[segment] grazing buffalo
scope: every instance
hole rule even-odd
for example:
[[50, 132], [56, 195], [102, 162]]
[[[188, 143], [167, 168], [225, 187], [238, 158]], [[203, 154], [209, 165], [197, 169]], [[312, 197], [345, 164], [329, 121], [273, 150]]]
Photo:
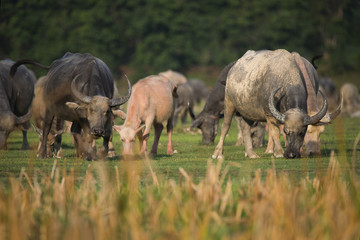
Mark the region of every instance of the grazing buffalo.
[[174, 126], [176, 126], [178, 119], [179, 115], [180, 116], [182, 125], [186, 123], [187, 115], [188, 111], [190, 115], [190, 116], [194, 121], [195, 119], [195, 115], [193, 111], [194, 101], [194, 93], [191, 87], [188, 83], [183, 83], [178, 85], [177, 84], [177, 88], [176, 95], [177, 93], [177, 98], [175, 98], [175, 103], [174, 122]]
[[332, 79], [328, 77], [322, 76], [323, 77], [319, 77], [318, 82], [319, 80], [319, 89], [323, 91], [325, 94], [328, 101], [329, 106], [329, 110], [333, 110], [336, 109], [339, 97], [338, 94], [336, 87], [336, 86], [332, 80]]
[[31, 112], [30, 108], [34, 93], [34, 84], [36, 79], [33, 73], [24, 66], [20, 67], [17, 73], [10, 77], [10, 72], [11, 66], [15, 63], [11, 60], [2, 60], [0, 63], [0, 131], [0, 149], [6, 151], [7, 147], [6, 141], [11, 131], [18, 127], [22, 128], [23, 140], [22, 149], [29, 149], [29, 145], [27, 139], [27, 130], [30, 126], [29, 120], [31, 117]]
[[[32, 105], [32, 115], [35, 123], [34, 127], [36, 132], [37, 132], [39, 137], [38, 154], [40, 150], [41, 144], [43, 137], [43, 129], [46, 110], [45, 106], [45, 102], [43, 98], [43, 92], [45, 83], [48, 77], [44, 76], [37, 80], [35, 87], [35, 94]], [[64, 121], [58, 118], [54, 118], [50, 131], [47, 138], [47, 156], [53, 156], [59, 158], [63, 157], [61, 145], [62, 136], [61, 135], [64, 131]]]
[[351, 83], [345, 83], [341, 88], [340, 92], [343, 97], [343, 115], [349, 117], [357, 116], [360, 110], [360, 97], [357, 86], [355, 84]]
[[190, 79], [188, 82], [188, 84], [192, 87], [194, 94], [195, 102], [199, 104], [201, 101], [202, 100], [206, 100], [209, 94], [209, 92], [205, 84], [202, 80], [198, 79]]
[[[316, 125], [309, 125], [306, 134], [304, 138], [303, 149], [303, 155], [307, 156], [312, 155], [320, 155], [320, 149], [321, 141], [320, 137], [321, 133], [325, 130], [325, 125], [330, 123], [340, 114], [342, 105], [340, 104], [335, 111], [331, 113], [327, 113]], [[316, 94], [316, 88], [313, 84], [318, 80], [316, 79], [317, 75], [315, 74], [308, 74], [309, 65], [307, 66], [308, 62], [305, 58], [301, 57], [298, 53], [294, 52], [292, 54], [300, 70], [303, 77], [306, 89], [307, 95], [307, 110], [309, 115], [311, 116], [319, 112], [318, 100]], [[324, 84], [325, 89], [327, 84]]]
[[168, 70], [164, 72], [160, 72], [159, 75], [164, 76], [169, 79], [177, 86], [179, 85], [187, 82], [187, 78], [182, 74], [178, 72], [172, 70]]
[[[208, 97], [203, 110], [198, 116], [195, 121], [192, 122], [191, 129], [196, 127], [202, 130], [202, 144], [213, 144], [217, 133], [218, 125], [220, 116], [223, 114], [224, 108], [225, 88], [227, 75], [232, 66], [236, 63], [232, 62], [223, 69], [220, 74], [213, 88]], [[253, 147], [261, 147], [263, 144], [265, 132], [265, 124], [260, 124], [254, 123], [251, 128], [252, 134], [252, 140], [254, 144]], [[239, 124], [242, 120], [241, 116], [236, 116], [239, 131], [237, 140], [236, 145], [243, 145], [243, 137], [241, 129]]]
[[[262, 122], [254, 122], [251, 127], [251, 134], [252, 146], [255, 148], [259, 148], [264, 146], [265, 142], [266, 127], [266, 123]], [[244, 140], [241, 127], [241, 122], [245, 120], [243, 118], [239, 116], [235, 116], [235, 119], [237, 123], [238, 131], [237, 141], [235, 145], [237, 146], [244, 145]]]
[[[112, 74], [104, 62], [97, 58], [89, 54], [71, 53], [66, 53], [63, 57], [53, 62], [50, 67], [47, 77], [46, 83], [44, 84], [43, 97], [45, 104], [45, 115], [43, 131], [43, 137], [39, 153], [39, 157], [44, 158], [48, 155], [46, 149], [48, 135], [51, 129], [54, 117], [58, 119], [72, 121], [71, 131], [74, 137], [77, 155], [83, 157], [88, 160], [93, 160], [97, 158], [96, 153], [96, 149], [93, 144], [93, 140], [103, 136], [103, 147], [100, 153], [100, 158], [106, 156], [108, 152], [108, 145], [111, 134], [111, 130], [112, 108], [124, 104], [129, 98], [131, 94], [131, 87], [128, 79], [128, 92], [127, 96], [115, 99], [112, 99], [114, 91]], [[27, 61], [19, 61], [17, 65], [24, 63], [34, 63]]]
[[231, 68], [236, 62], [232, 62], [223, 69], [220, 74], [217, 81], [214, 86], [208, 97], [203, 110], [197, 117], [195, 121], [192, 122], [191, 129], [196, 127], [202, 130], [202, 144], [213, 144], [217, 133], [218, 124], [219, 120], [219, 116], [224, 110], [224, 104], [225, 90], [226, 80], [228, 73]]
[[[233, 65], [228, 74], [225, 92], [225, 99], [224, 122], [222, 126], [220, 139], [212, 158], [221, 158], [223, 153], [223, 146], [225, 137], [229, 129], [234, 112], [237, 111], [244, 119], [241, 125], [244, 134], [245, 150], [245, 156], [252, 158], [259, 157], [254, 151], [250, 137], [250, 126], [253, 121], [266, 121], [269, 129], [269, 135], [273, 143], [273, 150], [275, 157], [300, 158], [300, 149], [303, 144], [304, 139], [308, 126], [319, 124], [321, 119], [325, 116], [328, 106], [325, 95], [320, 91], [323, 97], [323, 106], [315, 115], [309, 116], [307, 110], [307, 91], [304, 82], [304, 77], [293, 55], [287, 51], [281, 49], [273, 51], [248, 51]], [[285, 153], [281, 146], [279, 128], [280, 124], [284, 124], [284, 132], [286, 135], [286, 148]], [[316, 69], [307, 61], [305, 65], [308, 74], [311, 75], [311, 80], [317, 79]], [[316, 80], [313, 84], [316, 94], [318, 90], [318, 84]]]
[[[154, 141], [151, 152], [152, 154], [156, 154], [159, 140], [163, 127], [163, 122], [167, 120], [167, 129], [168, 137], [167, 154], [173, 154], [172, 135], [174, 107], [174, 96], [176, 96], [176, 86], [166, 77], [159, 75], [153, 75], [138, 81], [133, 87], [133, 92], [129, 100], [127, 108], [127, 116], [123, 125], [119, 126], [114, 125], [114, 129], [119, 132], [121, 140], [123, 144], [123, 156], [129, 156], [133, 155], [133, 148], [136, 136], [137, 135], [140, 141], [140, 153], [143, 154], [147, 152], [147, 143], [152, 125], [154, 125], [155, 131]], [[146, 125], [140, 126], [143, 122]], [[145, 127], [144, 131], [141, 130]]]

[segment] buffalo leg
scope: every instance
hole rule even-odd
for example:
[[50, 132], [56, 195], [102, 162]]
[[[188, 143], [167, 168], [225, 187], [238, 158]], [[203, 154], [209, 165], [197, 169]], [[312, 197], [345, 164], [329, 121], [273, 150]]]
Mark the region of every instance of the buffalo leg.
[[84, 159], [89, 161], [96, 160], [96, 142], [94, 145], [94, 140], [91, 135], [88, 127], [83, 127], [82, 125], [83, 134], [83, 138], [85, 151], [85, 155]]
[[167, 154], [171, 155], [175, 152], [174, 151], [172, 143], [172, 138], [173, 124], [173, 120], [171, 119], [169, 119], [167, 123], [167, 127], [168, 141], [167, 150]]
[[[273, 153], [274, 151], [274, 143], [273, 138], [271, 134], [270, 129], [268, 132], [268, 142], [267, 147], [265, 151], [265, 153]], [[268, 130], [269, 128], [269, 124], [270, 125], [268, 122]]]
[[161, 137], [161, 133], [163, 129], [163, 124], [161, 123], [154, 123], [155, 133], [154, 140], [151, 151], [151, 154], [157, 154], [157, 151], [160, 135]]
[[254, 158], [259, 158], [259, 157], [253, 150], [252, 140], [251, 135], [251, 124], [250, 124], [246, 121], [243, 118], [241, 122], [240, 120], [240, 126], [242, 130], [243, 136], [243, 140], [245, 148], [245, 157]]
[[54, 147], [56, 152], [56, 158], [61, 158], [63, 157], [62, 146], [61, 148], [62, 139], [62, 135], [60, 134], [56, 136], [55, 139]]
[[0, 131], [0, 150], [7, 150], [7, 144], [6, 142], [10, 132], [8, 131]]
[[73, 137], [73, 142], [75, 146], [76, 152], [76, 156], [80, 158], [85, 154], [84, 144], [84, 140], [82, 139], [81, 132], [81, 126], [77, 123], [73, 122], [71, 126], [71, 133]]
[[[269, 136], [272, 136], [271, 137], [273, 142], [274, 156], [277, 158], [283, 157], [284, 153], [284, 151], [282, 148], [280, 140], [280, 134], [279, 127], [274, 121], [276, 120], [267, 120], [269, 131]], [[270, 137], [269, 138], [270, 141]]]
[[53, 118], [54, 120], [54, 115], [51, 115], [47, 112], [46, 112], [44, 121], [42, 137], [42, 140], [40, 148], [38, 155], [39, 158], [44, 158], [48, 157], [47, 154], [47, 144], [48, 136], [50, 132], [52, 126]]
[[240, 125], [242, 120], [242, 117], [236, 116], [235, 115], [235, 119], [237, 123], [238, 132], [237, 141], [235, 144], [235, 146], [239, 146], [243, 145], [244, 142], [243, 137], [242, 130]]
[[149, 116], [145, 121], [145, 129], [143, 133], [143, 140], [142, 145], [140, 151], [141, 154], [145, 154], [147, 151], [147, 143], [150, 133], [151, 127], [153, 123], [154, 119], [154, 116]]
[[[98, 156], [102, 159], [106, 157], [107, 155], [108, 157], [109, 149], [109, 144], [111, 137], [111, 133], [110, 135], [104, 136], [103, 139], [103, 145], [100, 151], [99, 152], [100, 155]], [[111, 144], [112, 146], [112, 143]]]
[[29, 149], [29, 145], [27, 137], [27, 131], [22, 130], [24, 131], [22, 131], [23, 137], [22, 150], [27, 150]]
[[186, 124], [187, 117], [188, 111], [188, 110], [187, 108], [183, 110], [181, 114], [181, 121], [182, 125]]
[[225, 94], [225, 99], [224, 103], [225, 107], [224, 112], [224, 119], [221, 130], [221, 135], [218, 143], [212, 156], [213, 159], [217, 158], [222, 159], [223, 157], [223, 150], [224, 140], [227, 134], [230, 127], [233, 115], [235, 111], [235, 107], [234, 106]]
[[109, 148], [107, 156], [110, 157], [115, 157], [116, 155], [113, 143], [113, 134], [110, 135], [110, 136], [108, 148]]

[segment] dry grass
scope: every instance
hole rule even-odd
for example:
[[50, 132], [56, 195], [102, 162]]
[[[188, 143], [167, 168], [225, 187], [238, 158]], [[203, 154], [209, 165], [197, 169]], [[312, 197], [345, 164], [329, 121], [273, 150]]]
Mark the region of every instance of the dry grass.
[[109, 170], [106, 162], [92, 162], [82, 180], [76, 179], [74, 173], [61, 170], [55, 159], [53, 170], [48, 173], [39, 172], [31, 178], [23, 170], [18, 178], [10, 178], [10, 188], [0, 190], [0, 239], [169, 239], [360, 239], [360, 181], [353, 175], [351, 170], [342, 173], [336, 158], [333, 154], [326, 174], [312, 179], [304, 178], [299, 182], [294, 182], [286, 175], [277, 176], [275, 168], [266, 172], [266, 180], [262, 181], [260, 170], [247, 182], [234, 187], [230, 178], [227, 174], [229, 167], [221, 161], [208, 163], [206, 175], [197, 185], [183, 168], [179, 168], [179, 183], [171, 179], [159, 180], [154, 171], [149, 171], [154, 182], [144, 185], [140, 181], [140, 174], [152, 166], [148, 160], [128, 162], [123, 163], [121, 171], [117, 166]]

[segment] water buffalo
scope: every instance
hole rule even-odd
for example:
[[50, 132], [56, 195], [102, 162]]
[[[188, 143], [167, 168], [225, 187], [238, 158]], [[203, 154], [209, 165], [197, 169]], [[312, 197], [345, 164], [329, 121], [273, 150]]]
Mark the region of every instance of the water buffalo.
[[340, 92], [344, 99], [343, 102], [343, 115], [348, 117], [357, 116], [359, 111], [360, 111], [360, 97], [357, 86], [355, 84], [351, 83], [345, 83], [341, 88]]
[[29, 120], [31, 116], [30, 106], [34, 95], [34, 84], [36, 79], [33, 73], [25, 67], [23, 65], [16, 74], [10, 77], [10, 72], [11, 66], [15, 63], [11, 60], [8, 59], [0, 61], [0, 120], [1, 118], [0, 127], [0, 149], [5, 150], [7, 149], [6, 141], [11, 131], [18, 127], [22, 128], [23, 138], [22, 149], [29, 149], [29, 145], [27, 139], [27, 133], [26, 131], [30, 126]]
[[[77, 156], [81, 156], [88, 160], [93, 160], [97, 158], [96, 153], [96, 149], [93, 144], [93, 140], [103, 136], [103, 147], [99, 154], [101, 158], [108, 154], [108, 144], [111, 134], [111, 122], [112, 108], [124, 104], [129, 98], [131, 94], [131, 86], [128, 79], [128, 94], [124, 97], [112, 99], [114, 90], [113, 85], [113, 78], [111, 72], [104, 62], [90, 54], [72, 53], [67, 53], [61, 58], [54, 61], [51, 65], [47, 75], [47, 80], [44, 86], [43, 97], [45, 104], [45, 115], [43, 131], [43, 137], [39, 153], [39, 157], [44, 158], [48, 155], [46, 149], [48, 135], [50, 131], [54, 117], [63, 120], [67, 120], [72, 122], [71, 131], [74, 137], [77, 152]], [[19, 61], [18, 65], [24, 62], [29, 63], [25, 61]]]
[[[321, 133], [325, 130], [325, 125], [330, 123], [339, 115], [341, 111], [342, 103], [341, 103], [334, 112], [330, 113], [326, 113], [324, 117], [315, 125], [308, 125], [304, 140], [302, 151], [303, 155], [307, 156], [312, 155], [320, 155], [320, 149], [321, 141], [320, 137]], [[316, 91], [316, 87], [317, 75], [308, 73], [309, 66], [306, 66], [309, 64], [307, 60], [299, 55], [298, 53], [294, 52], [292, 54], [296, 62], [303, 77], [306, 89], [307, 95], [307, 111], [310, 116], [316, 114], [319, 110], [318, 101]], [[326, 84], [322, 83], [325, 88], [330, 87]], [[318, 81], [321, 89], [321, 81]]]
[[186, 83], [187, 81], [187, 79], [182, 73], [171, 70], [168, 70], [164, 72], [161, 72], [158, 74], [164, 76], [169, 79], [177, 86], [180, 84]]
[[177, 85], [177, 89], [176, 94], [177, 94], [177, 98], [175, 98], [175, 103], [174, 122], [174, 126], [176, 126], [178, 119], [179, 115], [181, 120], [182, 125], [186, 123], [187, 113], [189, 112], [190, 116], [194, 121], [195, 119], [195, 115], [193, 111], [194, 101], [194, 93], [191, 87], [188, 83], [184, 83]]
[[[222, 158], [224, 139], [229, 129], [234, 112], [237, 110], [244, 120], [241, 125], [243, 131], [245, 143], [245, 155], [253, 159], [259, 156], [254, 152], [250, 137], [250, 124], [254, 121], [267, 121], [269, 132], [274, 145], [273, 150], [275, 157], [300, 158], [300, 149], [303, 144], [308, 125], [317, 125], [325, 115], [328, 107], [325, 95], [320, 91], [323, 97], [323, 107], [314, 115], [310, 117], [307, 113], [307, 93], [304, 78], [293, 55], [286, 50], [280, 49], [273, 51], [264, 50], [262, 51], [255, 51], [249, 50], [233, 65], [228, 74], [225, 92], [225, 100], [224, 121], [222, 126], [220, 139], [214, 151], [213, 158]], [[286, 136], [287, 147], [285, 153], [281, 146], [279, 132], [279, 125], [284, 123], [284, 132]], [[314, 76], [310, 79], [317, 79], [316, 70], [308, 61], [305, 66], [308, 74]], [[318, 90], [318, 84], [316, 80], [313, 84], [316, 94]]]
[[[156, 154], [159, 140], [163, 127], [163, 122], [167, 120], [167, 129], [168, 137], [167, 154], [173, 154], [172, 135], [174, 107], [174, 96], [176, 96], [176, 86], [166, 77], [159, 75], [153, 75], [138, 81], [133, 87], [133, 92], [129, 100], [127, 108], [127, 116], [123, 125], [112, 127], [119, 132], [121, 140], [123, 144], [123, 153], [124, 157], [133, 155], [133, 148], [136, 136], [137, 135], [140, 141], [140, 153], [143, 154], [147, 151], [147, 143], [152, 125], [154, 125], [155, 131], [154, 141], [151, 152], [152, 154]], [[145, 123], [146, 124], [140, 127], [141, 123]], [[145, 127], [144, 131], [141, 130]]]
[[[44, 76], [37, 80], [35, 87], [35, 94], [32, 105], [32, 116], [34, 120], [34, 128], [37, 133], [39, 137], [38, 154], [40, 149], [43, 136], [43, 129], [46, 110], [45, 106], [45, 102], [43, 98], [43, 92], [45, 83], [48, 77]], [[61, 140], [62, 136], [61, 135], [64, 131], [64, 121], [58, 118], [54, 118], [49, 134], [47, 138], [47, 156], [53, 156], [59, 158], [63, 157], [61, 145]]]
[[192, 87], [194, 94], [195, 102], [199, 104], [201, 101], [202, 100], [206, 100], [209, 94], [209, 92], [205, 84], [202, 80], [198, 79], [190, 79], [188, 82], [188, 84]]
[[[254, 122], [251, 126], [251, 134], [252, 146], [255, 148], [263, 147], [265, 143], [266, 125], [266, 123], [260, 122]], [[237, 146], [244, 145], [244, 140], [241, 127], [241, 122], [245, 120], [243, 118], [239, 116], [235, 116], [235, 119], [237, 123], [238, 131], [237, 142], [234, 144]]]
[[213, 88], [208, 97], [204, 107], [201, 113], [197, 116], [196, 120], [191, 123], [191, 129], [196, 127], [202, 130], [202, 144], [210, 144], [214, 143], [214, 140], [217, 134], [218, 123], [219, 121], [219, 116], [224, 110], [224, 104], [225, 90], [226, 80], [228, 73], [231, 68], [236, 62], [232, 62], [225, 67], [221, 72]]
[[[221, 72], [213, 88], [208, 97], [204, 107], [202, 111], [198, 116], [195, 121], [192, 122], [191, 129], [196, 127], [202, 130], [202, 144], [213, 144], [216, 136], [218, 127], [219, 119], [223, 114], [224, 108], [225, 88], [227, 75], [232, 66], [236, 63], [232, 62], [225, 67]], [[256, 123], [251, 127], [252, 135], [252, 140], [254, 144], [254, 147], [261, 147], [263, 144], [265, 132], [265, 125]], [[236, 145], [243, 145], [243, 137], [241, 129], [239, 124], [242, 120], [241, 116], [236, 116], [239, 131], [237, 140]]]

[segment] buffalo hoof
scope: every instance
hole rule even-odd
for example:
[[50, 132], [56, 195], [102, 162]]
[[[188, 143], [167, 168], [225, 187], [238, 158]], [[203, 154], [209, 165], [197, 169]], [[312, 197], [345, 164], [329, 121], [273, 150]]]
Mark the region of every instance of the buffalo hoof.
[[239, 138], [235, 144], [235, 146], [242, 146], [243, 144], [243, 139], [241, 138], [240, 140]]
[[57, 153], [55, 157], [61, 159], [59, 158], [63, 158], [63, 153], [61, 148]]
[[107, 155], [107, 157], [111, 157], [110, 158], [117, 156], [116, 155], [115, 151], [109, 151]]
[[29, 150], [30, 149], [29, 144], [23, 144], [21, 149], [24, 150]]
[[282, 154], [274, 154], [275, 158], [283, 158], [285, 156]]
[[259, 158], [259, 157], [255, 152], [251, 152], [247, 153], [245, 151], [245, 157], [248, 157], [253, 159], [254, 158]]
[[271, 149], [266, 149], [265, 153], [273, 153], [273, 150]]
[[223, 155], [221, 154], [217, 155], [213, 154], [212, 157], [212, 159], [223, 159]]

